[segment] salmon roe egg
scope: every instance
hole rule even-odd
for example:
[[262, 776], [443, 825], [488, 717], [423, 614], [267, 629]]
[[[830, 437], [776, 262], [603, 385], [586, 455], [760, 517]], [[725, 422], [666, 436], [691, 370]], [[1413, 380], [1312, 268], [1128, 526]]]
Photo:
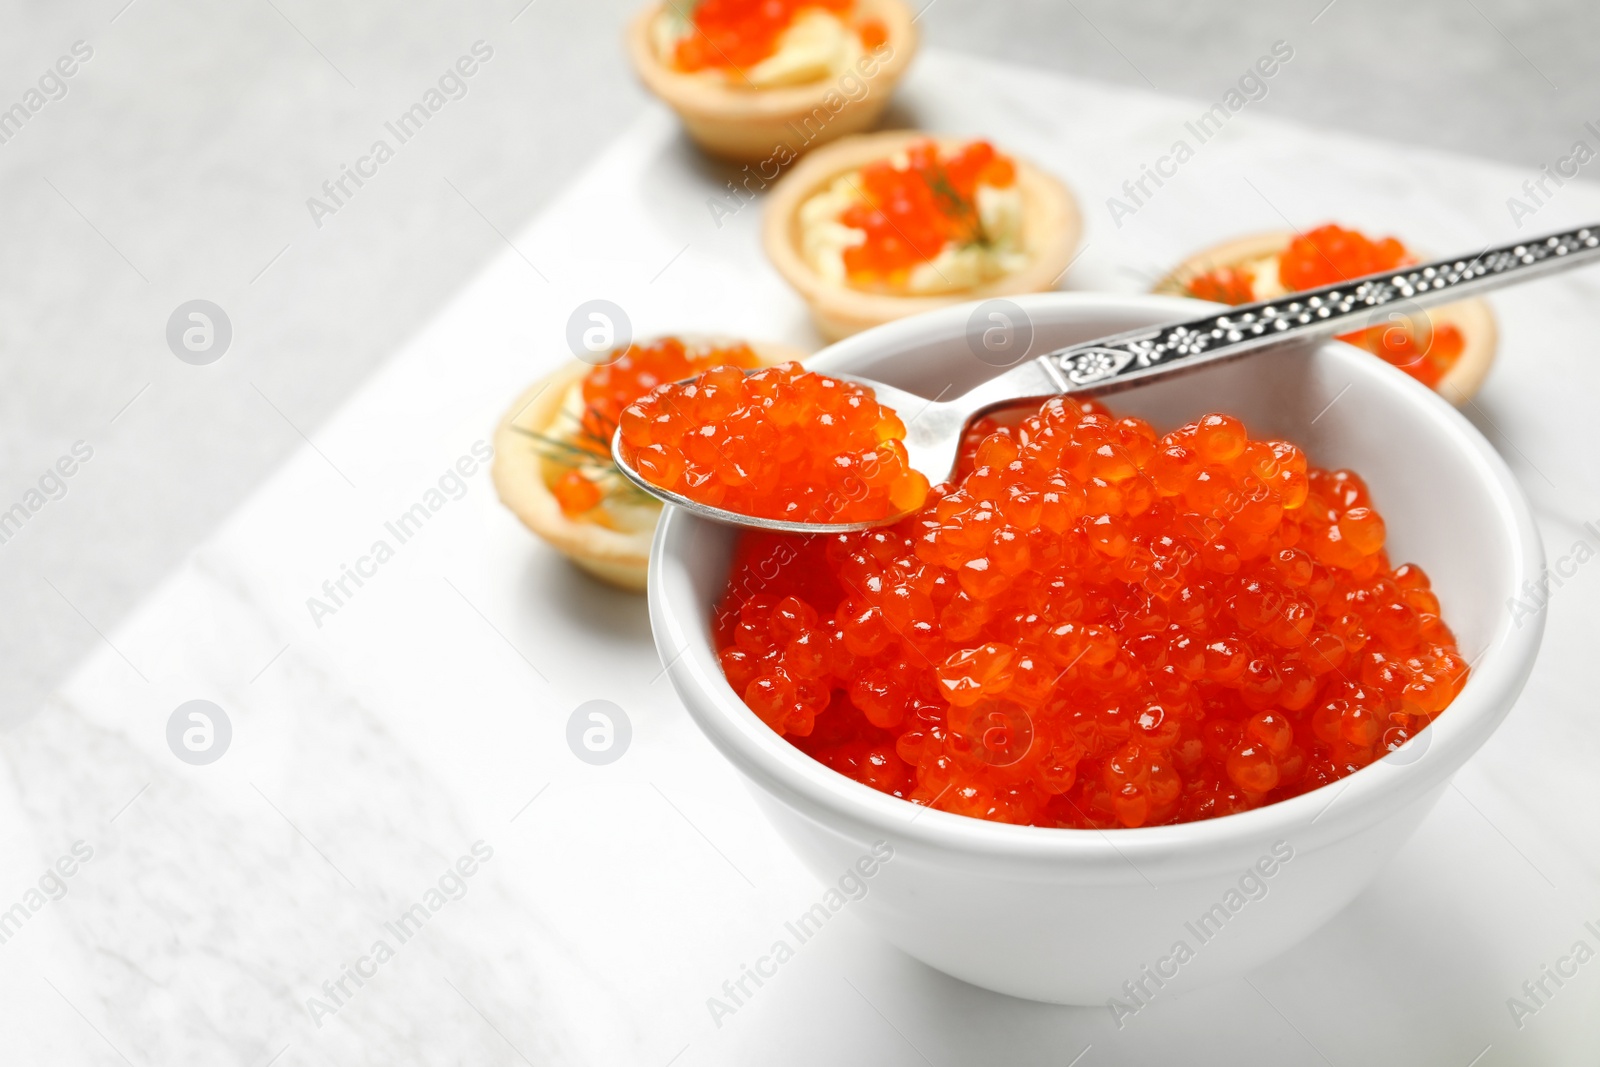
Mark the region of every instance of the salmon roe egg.
[[1066, 828], [1138, 827], [1208, 819], [1283, 800], [1345, 777], [1413, 737], [1446, 708], [1467, 681], [1468, 669], [1422, 569], [1387, 558], [1383, 520], [1358, 474], [1314, 468], [1293, 443], [1252, 439], [1239, 419], [1215, 413], [1162, 435], [1138, 418], [1117, 418], [1094, 402], [1056, 397], [1027, 417], [981, 420], [965, 443], [956, 478], [932, 490], [922, 510], [888, 527], [811, 539], [745, 532], [712, 623], [727, 681], [762, 720], [820, 763], [880, 791], [941, 810], [1004, 822]]
[[927, 478], [909, 466], [903, 442], [906, 427], [892, 410], [879, 404], [868, 387], [806, 371], [800, 364], [792, 362], [746, 374], [734, 367], [712, 368], [689, 382], [663, 384], [623, 410], [620, 423], [622, 448], [629, 463], [650, 483], [704, 504], [748, 515], [799, 522], [842, 523], [888, 518], [921, 508], [929, 489]]
[[[805, 10], [822, 10], [842, 17], [854, 9], [854, 0], [698, 0], [689, 19], [693, 30], [676, 43], [674, 61], [681, 70], [692, 72], [707, 69], [740, 69], [757, 64], [777, 52], [780, 37]], [[882, 43], [886, 36], [882, 22], [869, 20], [855, 30], [865, 47], [871, 49]]]
[[600, 503], [604, 495], [602, 489], [574, 467], [563, 472], [549, 487], [562, 512], [570, 518], [579, 516], [590, 511]]
[[[1404, 245], [1392, 236], [1375, 241], [1356, 231], [1329, 223], [1294, 237], [1278, 260], [1279, 283], [1290, 292], [1302, 291], [1392, 269], [1415, 261]], [[1458, 328], [1449, 323], [1434, 326], [1424, 317], [1420, 322], [1399, 321], [1343, 335], [1339, 338], [1373, 353], [1431, 387], [1437, 386], [1459, 359], [1465, 348], [1465, 340]], [[1248, 270], [1222, 266], [1188, 281], [1187, 291], [1197, 298], [1235, 305], [1254, 301], [1254, 278]]]

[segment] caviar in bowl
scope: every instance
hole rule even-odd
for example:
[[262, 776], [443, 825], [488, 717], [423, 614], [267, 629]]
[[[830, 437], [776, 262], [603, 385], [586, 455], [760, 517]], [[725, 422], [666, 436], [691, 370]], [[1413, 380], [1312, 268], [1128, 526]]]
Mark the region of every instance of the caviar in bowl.
[[[1214, 410], [1237, 416], [1257, 435], [1293, 440], [1318, 466], [1359, 470], [1387, 521], [1393, 557], [1422, 563], [1473, 671], [1464, 689], [1432, 726], [1399, 751], [1328, 786], [1238, 814], [1169, 826], [1084, 830], [1008, 825], [915, 806], [838, 774], [804, 754], [750, 711], [724, 678], [712, 635], [712, 612], [726, 589], [736, 534], [669, 508], [654, 541], [649, 593], [653, 627], [672, 682], [702, 730], [745, 776], [770, 823], [821, 879], [832, 881], [881, 840], [894, 850], [855, 911], [887, 940], [942, 971], [1002, 993], [1061, 1003], [1135, 1005], [1127, 987], [1172, 990], [1247, 970], [1297, 943], [1359, 894], [1427, 814], [1453, 774], [1502, 721], [1530, 672], [1542, 629], [1538, 619], [1512, 620], [1505, 601], [1542, 567], [1542, 552], [1527, 505], [1502, 461], [1470, 425], [1427, 388], [1351, 346], [1331, 341], [1311, 350], [1262, 355], [1120, 393], [1110, 400], [1116, 410], [1168, 430]], [[970, 304], [892, 323], [833, 346], [809, 363], [822, 373], [855, 373], [927, 395], [962, 390], [996, 373], [966, 343]], [[1036, 351], [1182, 316], [1195, 304], [1172, 298], [1053, 294], [1013, 297], [1031, 319]]]

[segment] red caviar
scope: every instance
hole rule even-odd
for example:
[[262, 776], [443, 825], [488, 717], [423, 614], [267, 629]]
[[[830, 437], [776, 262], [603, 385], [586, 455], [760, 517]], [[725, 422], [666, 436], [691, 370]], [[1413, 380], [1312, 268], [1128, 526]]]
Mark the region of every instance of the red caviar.
[[687, 344], [677, 337], [665, 337], [650, 342], [632, 344], [604, 364], [591, 369], [582, 380], [583, 412], [578, 434], [570, 441], [554, 443], [549, 451], [556, 463], [568, 466], [549, 487], [564, 514], [571, 518], [587, 513], [601, 502], [606, 492], [577, 468], [583, 464], [610, 464], [610, 445], [624, 407], [663, 383], [681, 380], [713, 366], [759, 367], [759, 356], [744, 342]]
[[562, 512], [571, 519], [590, 511], [602, 501], [604, 494], [601, 488], [574, 467], [562, 473], [549, 487]]
[[[1290, 292], [1301, 291], [1396, 268], [1415, 261], [1403, 244], [1391, 236], [1374, 241], [1357, 231], [1327, 224], [1295, 237], [1278, 261], [1279, 282]], [[1340, 337], [1379, 356], [1430, 386], [1436, 386], [1461, 356], [1466, 342], [1457, 328], [1449, 323], [1431, 328], [1425, 321], [1420, 332], [1407, 323], [1377, 326]], [[1254, 301], [1251, 272], [1223, 266], [1190, 281], [1188, 291], [1196, 297], [1236, 305]]]
[[[779, 38], [805, 10], [822, 10], [843, 18], [854, 9], [854, 0], [701, 0], [694, 8], [690, 20], [694, 31], [677, 43], [674, 59], [678, 67], [688, 73], [708, 69], [740, 69], [755, 65], [777, 52]], [[879, 20], [873, 19], [862, 23], [856, 30], [866, 48], [873, 49], [887, 38], [885, 28]]]
[[725, 677], [755, 713], [798, 747], [831, 768], [892, 795], [968, 816], [1052, 827], [1139, 827], [1211, 818], [1282, 800], [1343, 778], [1414, 736], [1453, 700], [1469, 673], [1423, 571], [1411, 564], [1392, 567], [1384, 549], [1385, 527], [1357, 474], [1311, 468], [1301, 450], [1288, 442], [1251, 440], [1239, 420], [1216, 413], [1161, 436], [1138, 418], [1114, 418], [1096, 404], [1056, 398], [1012, 428], [988, 421], [970, 438], [959, 478], [934, 490], [922, 512], [888, 528], [812, 539], [745, 533], [713, 625]]
[[980, 184], [1003, 189], [1015, 183], [1015, 164], [986, 141], [975, 141], [945, 155], [931, 138], [913, 142], [905, 150], [908, 164], [902, 169], [889, 160], [880, 160], [860, 168], [860, 190], [865, 199], [841, 212], [840, 221], [846, 226], [864, 231], [866, 240], [845, 250], [842, 259], [853, 284], [903, 284], [910, 269], [937, 257], [950, 242], [960, 245], [986, 240], [977, 205], [977, 188]]
[[1198, 276], [1191, 280], [1188, 286], [1189, 293], [1197, 298], [1232, 305], [1246, 304], [1254, 301], [1254, 275], [1249, 270], [1224, 266]]
[[1465, 340], [1458, 327], [1447, 323], [1431, 327], [1424, 319], [1421, 332], [1402, 320], [1389, 325], [1378, 325], [1341, 338], [1374, 353], [1430, 387], [1436, 387], [1459, 359], [1465, 347]]
[[1290, 291], [1301, 291], [1395, 268], [1411, 259], [1404, 245], [1392, 236], [1374, 242], [1357, 231], [1343, 228], [1335, 224], [1327, 224], [1303, 234], [1297, 234], [1279, 260], [1278, 268], [1281, 284]]
[[653, 484], [706, 504], [754, 516], [808, 522], [855, 522], [890, 517], [921, 507], [929, 488], [927, 479], [908, 465], [903, 439], [906, 427], [892, 410], [878, 404], [869, 388], [806, 371], [800, 364], [792, 362], [746, 374], [730, 366], [705, 371], [692, 382], [662, 385], [623, 410], [620, 424], [625, 455], [636, 470]]

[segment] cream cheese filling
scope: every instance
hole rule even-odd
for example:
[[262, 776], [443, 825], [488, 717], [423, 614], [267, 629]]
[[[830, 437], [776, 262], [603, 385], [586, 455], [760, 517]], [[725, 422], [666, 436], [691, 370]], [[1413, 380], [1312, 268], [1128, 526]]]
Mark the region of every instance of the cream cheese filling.
[[1281, 254], [1270, 254], [1265, 256], [1245, 261], [1237, 268], [1250, 272], [1253, 299], [1257, 301], [1270, 300], [1287, 295], [1289, 291], [1281, 283], [1279, 269]]

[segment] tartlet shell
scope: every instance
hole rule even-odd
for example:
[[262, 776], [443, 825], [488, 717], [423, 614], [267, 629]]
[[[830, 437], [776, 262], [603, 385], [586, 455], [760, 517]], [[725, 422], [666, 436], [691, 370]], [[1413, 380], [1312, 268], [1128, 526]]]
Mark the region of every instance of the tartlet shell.
[[[593, 367], [576, 359], [530, 385], [505, 412], [494, 433], [491, 477], [500, 500], [526, 527], [556, 548], [582, 569], [607, 583], [632, 592], [644, 592], [648, 555], [654, 530], [629, 533], [567, 518], [544, 480], [545, 459], [538, 454], [525, 432], [544, 433], [560, 415], [568, 389]], [[805, 358], [806, 353], [787, 344], [747, 341], [763, 363], [770, 365]], [[730, 338], [678, 335], [687, 343], [730, 343]]]
[[826, 281], [807, 263], [800, 250], [798, 212], [803, 203], [841, 174], [895, 154], [911, 142], [932, 137], [944, 151], [958, 148], [971, 139], [900, 130], [848, 137], [811, 154], [774, 185], [763, 218], [763, 245], [774, 266], [807, 302], [819, 332], [831, 342], [885, 322], [965, 301], [1052, 289], [1071, 262], [1082, 231], [1082, 220], [1075, 198], [1063, 182], [1022, 159], [1012, 156], [1023, 201], [1023, 239], [1031, 258], [1024, 268], [977, 287], [943, 295], [903, 296], [863, 291]]
[[[869, 128], [878, 120], [918, 48], [918, 36], [910, 6], [902, 0], [859, 0], [859, 13], [882, 20], [891, 54], [867, 77], [854, 70], [812, 83], [763, 89], [735, 89], [702, 76], [682, 72], [665, 65], [657, 55], [650, 27], [666, 5], [651, 2], [633, 18], [626, 31], [626, 47], [635, 72], [646, 87], [679, 115], [691, 137], [708, 153], [737, 162], [762, 162], [774, 157], [782, 145], [795, 155]], [[837, 88], [845, 73], [852, 73], [867, 86], [865, 94], [852, 101]], [[814, 115], [819, 107], [829, 116], [808, 140], [805, 130], [790, 126]], [[845, 103], [836, 113], [823, 103], [830, 93], [838, 93]]]
[[[1463, 351], [1457, 362], [1439, 383], [1436, 391], [1458, 406], [1471, 399], [1486, 379], [1498, 350], [1498, 326], [1487, 300], [1476, 297], [1428, 309], [1426, 313], [1435, 325], [1451, 324], [1461, 332], [1464, 342]], [[1156, 284], [1152, 291], [1159, 294], [1187, 296], [1187, 284], [1190, 279], [1224, 266], [1233, 266], [1285, 251], [1296, 233], [1286, 230], [1246, 236], [1219, 244], [1188, 258]]]

